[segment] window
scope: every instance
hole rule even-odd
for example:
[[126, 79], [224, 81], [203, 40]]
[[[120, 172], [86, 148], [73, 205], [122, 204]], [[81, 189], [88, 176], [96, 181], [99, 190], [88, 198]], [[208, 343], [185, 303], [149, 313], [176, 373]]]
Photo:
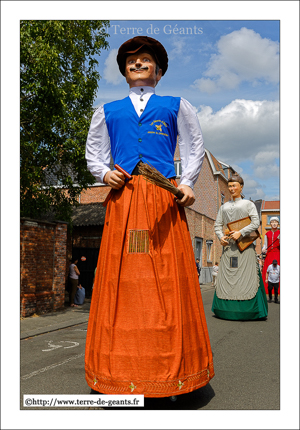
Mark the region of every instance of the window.
[[175, 161], [174, 164], [175, 169], [176, 177], [180, 177], [182, 173], [181, 161], [179, 160], [177, 161]]
[[213, 241], [211, 240], [206, 240], [207, 252], [207, 261], [210, 262], [212, 261], [212, 247]]
[[225, 200], [225, 196], [222, 192], [221, 194], [221, 205], [223, 205]]

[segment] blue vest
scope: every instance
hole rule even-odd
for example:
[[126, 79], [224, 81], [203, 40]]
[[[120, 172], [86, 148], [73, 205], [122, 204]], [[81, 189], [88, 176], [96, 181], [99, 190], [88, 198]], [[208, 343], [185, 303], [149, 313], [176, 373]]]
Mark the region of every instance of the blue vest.
[[148, 101], [145, 110], [139, 118], [129, 97], [119, 101], [115, 101], [104, 105], [105, 118], [110, 139], [112, 155], [115, 164], [120, 165], [126, 172], [131, 173], [139, 161], [147, 162], [153, 166], [167, 178], [176, 176], [174, 165], [174, 156], [177, 140], [177, 116], [180, 104], [180, 98], [165, 96], [163, 97], [153, 94]]

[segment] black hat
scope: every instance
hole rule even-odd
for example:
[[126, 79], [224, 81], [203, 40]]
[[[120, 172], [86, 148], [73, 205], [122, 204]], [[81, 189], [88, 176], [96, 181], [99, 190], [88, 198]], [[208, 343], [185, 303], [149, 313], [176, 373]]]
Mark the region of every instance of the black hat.
[[274, 259], [272, 264], [275, 265], [277, 264], [277, 260], [275, 259]]
[[162, 70], [162, 77], [167, 70], [168, 66], [168, 56], [166, 51], [162, 44], [157, 40], [147, 36], [137, 36], [128, 40], [121, 45], [118, 52], [117, 59], [120, 71], [124, 77], [125, 75], [125, 71], [126, 57], [131, 54], [134, 54], [142, 48], [149, 49], [153, 55], [157, 63]]

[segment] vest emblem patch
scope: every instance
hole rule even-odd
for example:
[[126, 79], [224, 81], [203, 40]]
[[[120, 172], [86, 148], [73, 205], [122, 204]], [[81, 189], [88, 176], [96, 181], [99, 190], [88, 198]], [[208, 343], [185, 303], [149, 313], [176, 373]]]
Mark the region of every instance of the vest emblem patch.
[[159, 120], [154, 120], [150, 125], [152, 128], [152, 130], [147, 132], [150, 134], [153, 134], [167, 136], [167, 137], [170, 136], [166, 133], [167, 131], [168, 125], [166, 122]]

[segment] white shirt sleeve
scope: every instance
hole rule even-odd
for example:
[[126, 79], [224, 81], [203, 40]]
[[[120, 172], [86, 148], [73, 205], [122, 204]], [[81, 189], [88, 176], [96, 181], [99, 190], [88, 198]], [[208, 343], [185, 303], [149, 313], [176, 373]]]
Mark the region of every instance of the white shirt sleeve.
[[103, 183], [103, 179], [105, 175], [110, 169], [109, 164], [110, 166], [111, 151], [109, 135], [108, 133], [103, 106], [102, 106], [97, 109], [92, 118], [86, 143], [86, 148], [85, 155], [87, 162], [87, 169], [91, 172], [98, 182]]
[[248, 235], [259, 227], [260, 223], [258, 213], [255, 205], [251, 201], [247, 201], [248, 209], [248, 214], [251, 219], [251, 223], [247, 226], [241, 229], [240, 232], [243, 238], [244, 237]]
[[265, 235], [264, 240], [264, 244], [262, 250], [262, 252], [265, 252], [267, 250], [268, 246], [268, 240], [267, 235]]
[[216, 234], [220, 241], [223, 236], [224, 236], [223, 229], [224, 224], [223, 219], [222, 210], [223, 212], [223, 206], [221, 206], [218, 211], [214, 227], [215, 231]]
[[196, 182], [201, 169], [205, 153], [202, 132], [196, 112], [190, 103], [186, 99], [181, 98], [177, 121], [178, 133], [178, 142], [181, 160], [182, 172], [180, 184], [188, 185], [193, 189], [195, 182]]

